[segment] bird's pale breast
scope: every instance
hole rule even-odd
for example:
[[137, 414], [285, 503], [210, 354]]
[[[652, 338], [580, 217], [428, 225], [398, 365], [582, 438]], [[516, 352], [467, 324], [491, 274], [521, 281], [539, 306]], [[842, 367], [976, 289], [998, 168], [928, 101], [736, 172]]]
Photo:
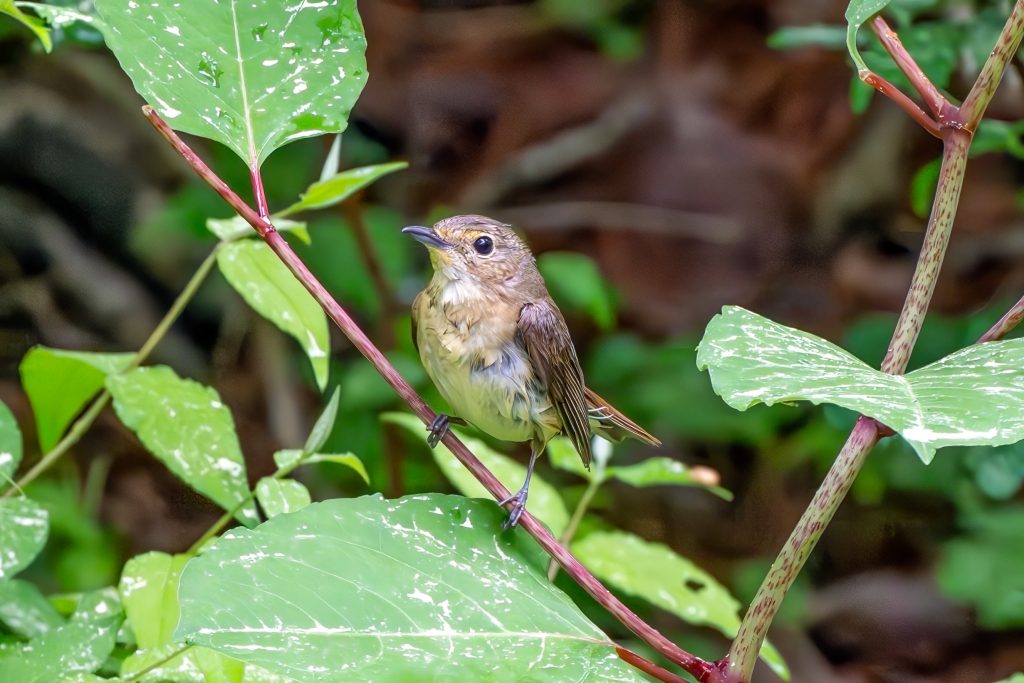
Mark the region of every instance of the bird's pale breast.
[[463, 283], [447, 283], [447, 287], [429, 288], [417, 301], [417, 336], [420, 356], [427, 373], [456, 414], [497, 439], [520, 442], [539, 437], [545, 441], [560, 429], [560, 423], [545, 393], [536, 380], [529, 358], [516, 339], [517, 312], [505, 301], [485, 301]]

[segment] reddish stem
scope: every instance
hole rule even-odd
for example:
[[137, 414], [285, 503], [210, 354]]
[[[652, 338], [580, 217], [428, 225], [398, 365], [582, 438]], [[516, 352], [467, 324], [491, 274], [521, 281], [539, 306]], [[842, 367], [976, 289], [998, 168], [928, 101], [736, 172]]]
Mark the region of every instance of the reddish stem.
[[888, 80], [870, 71], [863, 71], [859, 74], [862, 81], [874, 88], [886, 96], [896, 104], [915, 121], [933, 136], [941, 138], [942, 125], [932, 118], [906, 95]]
[[666, 683], [685, 683], [684, 679], [670, 672], [637, 654], [627, 649], [620, 647], [616, 647], [616, 651], [620, 658], [624, 661], [647, 674], [657, 679]]
[[937, 119], [938, 125], [947, 125], [952, 121], [958, 120], [959, 115], [956, 108], [948, 101], [924, 73], [916, 61], [907, 51], [896, 33], [892, 30], [884, 19], [879, 14], [871, 21], [871, 27], [890, 56], [915, 88], [921, 95], [926, 105]]
[[984, 334], [979, 338], [978, 343], [981, 343], [1000, 340], [1016, 327], [1024, 318], [1024, 297], [1022, 297]]
[[[269, 221], [261, 217], [213, 172], [164, 121], [151, 106], [143, 106], [143, 113], [152, 125], [203, 179], [245, 220], [252, 226], [319, 303], [338, 327], [427, 426], [436, 415], [310, 271]], [[621, 602], [566, 549], [562, 547], [546, 528], [528, 512], [524, 512], [519, 523], [564, 570], [602, 606], [635, 634], [664, 656], [680, 666], [700, 681], [707, 681], [716, 670], [712, 664], [681, 649], [644, 621]], [[456, 457], [497, 500], [509, 497], [509, 492], [458, 439], [452, 432], [448, 432], [442, 441]], [[254, 187], [263, 183], [254, 179]]]
[[259, 217], [263, 219], [269, 219], [270, 214], [258, 162], [253, 161], [249, 168], [250, 178], [255, 202]]

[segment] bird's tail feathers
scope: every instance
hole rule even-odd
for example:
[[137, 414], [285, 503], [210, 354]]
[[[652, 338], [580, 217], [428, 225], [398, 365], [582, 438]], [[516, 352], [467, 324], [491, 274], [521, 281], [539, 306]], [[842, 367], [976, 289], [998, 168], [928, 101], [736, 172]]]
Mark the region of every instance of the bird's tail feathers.
[[632, 437], [654, 446], [661, 446], [661, 441], [635, 423], [590, 389], [586, 387], [585, 394], [590, 419], [597, 422], [597, 426], [602, 435], [616, 441], [620, 441], [627, 437]]

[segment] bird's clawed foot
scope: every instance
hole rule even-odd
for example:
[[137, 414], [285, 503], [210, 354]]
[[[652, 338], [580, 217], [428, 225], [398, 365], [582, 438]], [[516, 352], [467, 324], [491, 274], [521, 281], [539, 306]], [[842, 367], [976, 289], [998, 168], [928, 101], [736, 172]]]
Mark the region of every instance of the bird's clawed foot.
[[526, 503], [528, 495], [528, 487], [525, 486], [512, 495], [499, 502], [502, 507], [509, 503], [513, 504], [509, 511], [509, 515], [502, 527], [505, 531], [515, 527], [526, 508]]
[[448, 432], [451, 425], [455, 424], [460, 425], [467, 425], [466, 421], [460, 418], [447, 415], [448, 414], [439, 413], [427, 428], [428, 432], [427, 441], [428, 445], [433, 449], [441, 441]]

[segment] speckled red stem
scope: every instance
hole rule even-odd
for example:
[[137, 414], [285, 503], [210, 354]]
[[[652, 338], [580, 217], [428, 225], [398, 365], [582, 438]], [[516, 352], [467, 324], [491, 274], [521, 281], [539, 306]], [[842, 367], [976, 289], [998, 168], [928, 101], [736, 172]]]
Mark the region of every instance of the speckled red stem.
[[[925, 128], [943, 139], [943, 153], [939, 179], [926, 233], [910, 288], [881, 368], [886, 373], [901, 374], [905, 371], [936, 284], [955, 216], [972, 136], [1007, 64], [1019, 47], [1024, 29], [1024, 0], [1018, 0], [990, 56], [963, 106], [958, 108], [943, 97], [904, 48], [898, 37], [879, 16], [870, 24], [890, 55], [922, 96], [935, 117], [931, 118], [900, 91], [894, 101]], [[880, 437], [880, 426], [872, 419], [861, 416], [818, 490], [770, 570], [746, 614], [728, 655], [717, 664], [712, 680], [727, 683], [743, 683], [750, 680], [763, 641], [784, 597], [840, 504], [845, 497], [871, 449]], [[1024, 316], [1024, 299], [981, 339], [994, 339], [1003, 335]], [[873, 85], [888, 84], [877, 89], [890, 96], [891, 85], [866, 71], [860, 77]]]
[[[191, 150], [150, 106], [144, 106], [143, 113], [154, 127], [202, 178], [245, 220], [251, 225], [320, 304], [337, 326], [427, 426], [434, 419], [435, 414], [340, 305], [307, 268], [272, 224], [252, 209]], [[668, 659], [677, 664], [700, 681], [708, 681], [715, 670], [714, 665], [681, 649], [644, 621], [621, 602], [566, 549], [562, 546], [539, 521], [528, 512], [524, 512], [518, 524], [593, 598], [624, 625]], [[510, 493], [452, 433], [448, 432], [442, 442], [497, 500], [507, 498]], [[262, 196], [262, 183], [258, 170], [251, 174], [256, 196]], [[648, 661], [643, 670], [653, 674], [663, 670]], [[636, 666], [640, 656], [630, 652], [629, 662]], [[662, 680], [677, 680], [676, 676]]]

